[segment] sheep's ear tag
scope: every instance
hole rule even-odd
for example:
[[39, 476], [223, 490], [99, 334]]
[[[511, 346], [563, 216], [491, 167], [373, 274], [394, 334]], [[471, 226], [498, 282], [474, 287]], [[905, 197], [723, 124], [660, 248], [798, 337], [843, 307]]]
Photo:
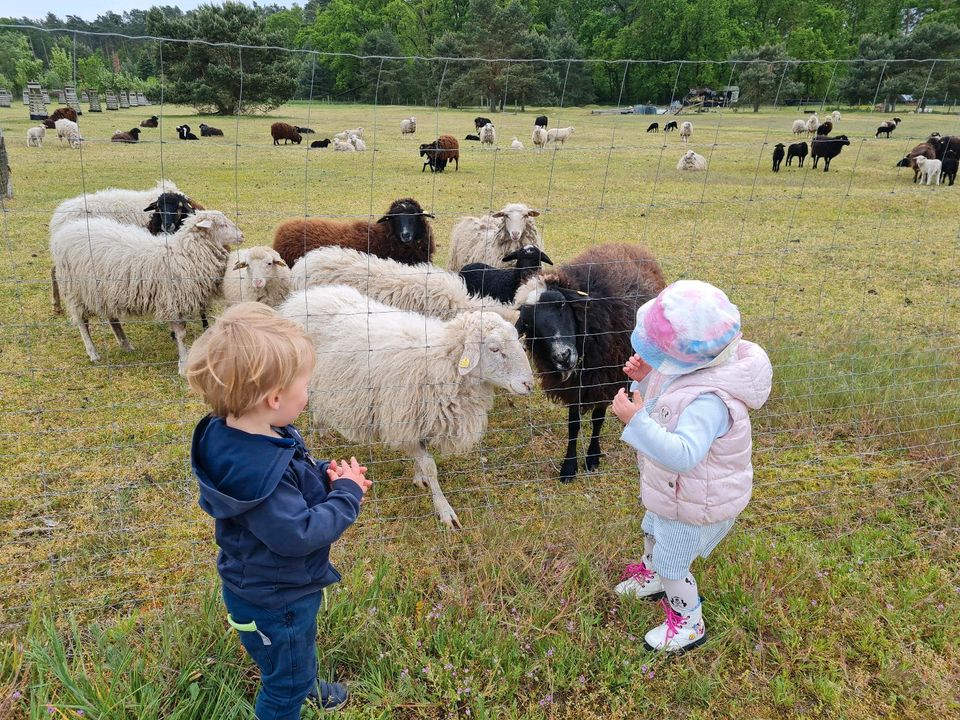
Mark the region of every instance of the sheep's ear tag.
[[471, 366], [471, 360], [465, 356], [460, 359], [459, 364], [459, 368], [464, 371], [468, 370]]

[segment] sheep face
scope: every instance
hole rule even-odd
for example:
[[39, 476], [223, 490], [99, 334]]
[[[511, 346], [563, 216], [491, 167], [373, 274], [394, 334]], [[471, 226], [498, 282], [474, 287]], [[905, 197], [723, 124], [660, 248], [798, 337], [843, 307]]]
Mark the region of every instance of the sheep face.
[[525, 336], [532, 353], [542, 358], [548, 358], [553, 368], [568, 377], [578, 365], [580, 357], [573, 303], [583, 301], [586, 297], [554, 289], [547, 289], [537, 293], [532, 293], [520, 309], [520, 314], [516, 329]]
[[265, 287], [270, 279], [277, 275], [278, 269], [288, 267], [276, 251], [258, 248], [247, 253], [246, 258], [235, 263], [233, 267], [233, 271], [245, 271], [246, 279], [254, 289], [261, 289]]
[[225, 249], [243, 242], [243, 235], [239, 228], [224, 214], [219, 211], [202, 210], [196, 212], [192, 219], [194, 227], [199, 229], [209, 237], [216, 238]]
[[511, 203], [492, 215], [492, 217], [502, 219], [505, 233], [508, 234], [511, 240], [515, 241], [519, 239], [525, 230], [527, 223], [527, 218], [538, 217], [540, 213], [520, 203]]
[[518, 330], [501, 317], [493, 313], [471, 312], [463, 316], [468, 330], [458, 366], [458, 374], [504, 388], [513, 394], [528, 395], [535, 386], [532, 370], [519, 338]]
[[430, 230], [425, 218], [435, 218], [432, 214], [425, 213], [419, 203], [411, 199], [396, 200], [385, 215], [378, 219], [377, 223], [390, 223], [393, 235], [406, 245], [430, 237]]
[[149, 226], [151, 232], [157, 235], [161, 232], [171, 234], [176, 232], [182, 225], [186, 217], [193, 214], [195, 209], [188, 198], [180, 193], [166, 192], [158, 196], [157, 200], [144, 208], [144, 212], [153, 212]]
[[503, 262], [516, 262], [516, 267], [521, 268], [540, 268], [542, 263], [553, 265], [552, 261], [537, 245], [528, 244], [506, 255], [502, 259]]

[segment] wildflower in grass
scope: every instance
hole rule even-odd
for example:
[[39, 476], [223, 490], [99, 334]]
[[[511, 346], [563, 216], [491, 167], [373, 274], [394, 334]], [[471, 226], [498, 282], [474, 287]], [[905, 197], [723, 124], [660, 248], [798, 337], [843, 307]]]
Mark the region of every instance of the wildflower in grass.
[[892, 610], [894, 609], [894, 605], [891, 603], [887, 602], [886, 605], [886, 609], [888, 610]]
[[76, 714], [81, 717], [85, 715], [85, 711], [81, 709], [77, 709], [79, 710], [76, 710]]
[[937, 610], [942, 612], [943, 611], [945, 607], [943, 603], [939, 603], [937, 606]]
[[554, 653], [554, 649], [552, 647], [547, 650], [546, 655], [547, 658], [553, 657]]
[[538, 702], [541, 707], [545, 707], [551, 705], [553, 702], [553, 698], [552, 694], [548, 694]]
[[811, 600], [811, 604], [812, 606], [816, 606], [818, 605], [818, 601], [814, 599], [815, 600]]
[[368, 613], [371, 617], [376, 615], [378, 611], [377, 607], [373, 606], [373, 607], [369, 608]]
[[15, 690], [11, 695], [11, 699], [15, 700], [19, 700], [22, 696], [22, 694], [19, 690]]
[[52, 705], [48, 704], [46, 707], [47, 712], [52, 715], [56, 712], [56, 708]]
[[754, 650], [756, 652], [760, 652], [761, 650], [761, 646], [758, 642], [756, 645], [755, 643]]
[[582, 685], [586, 683], [586, 679], [585, 675], [581, 674], [578, 678], [579, 683]]
[[648, 674], [647, 677], [652, 680], [655, 676], [655, 672], [651, 670]]
[[575, 624], [573, 620], [569, 620], [566, 625], [568, 632], [573, 633], [575, 630]]
[[648, 666], [646, 665], [642, 665], [641, 670], [642, 673], [647, 673], [648, 670]]
[[401, 671], [401, 677], [405, 677], [409, 676], [409, 669], [405, 667]]

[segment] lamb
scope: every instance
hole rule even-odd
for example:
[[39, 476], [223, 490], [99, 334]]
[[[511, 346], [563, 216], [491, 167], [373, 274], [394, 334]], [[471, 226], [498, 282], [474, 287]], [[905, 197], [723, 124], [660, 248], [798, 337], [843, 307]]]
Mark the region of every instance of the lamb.
[[27, 143], [27, 147], [42, 147], [42, 142], [45, 135], [46, 129], [43, 125], [28, 128], [26, 137]]
[[684, 121], [680, 127], [679, 133], [681, 141], [685, 142], [689, 142], [689, 138], [691, 137], [693, 127], [691, 121]]
[[941, 173], [941, 183], [948, 178], [950, 186], [954, 185], [958, 171], [958, 159], [960, 155], [953, 150], [948, 150], [942, 160]]
[[479, 131], [481, 146], [481, 148], [489, 145], [492, 149], [496, 142], [496, 134], [494, 126], [490, 123], [486, 123]]
[[333, 147], [334, 151], [345, 152], [355, 152], [357, 148], [348, 140], [341, 140], [334, 137], [333, 143]]
[[828, 120], [818, 126], [816, 133], [817, 136], [828, 136], [833, 129], [833, 125], [832, 121]]
[[414, 115], [401, 121], [400, 126], [401, 135], [403, 136], [416, 134], [416, 119]]
[[524, 148], [523, 144], [516, 138], [518, 137], [513, 137], [511, 142], [510, 149], [515, 150], [523, 150]]
[[540, 115], [535, 118], [535, 127], [547, 128], [548, 123], [548, 117], [545, 115]]
[[937, 159], [930, 159], [923, 156], [917, 156], [916, 162], [920, 175], [920, 184], [924, 184], [928, 185], [933, 184], [939, 185], [942, 168], [942, 161]]
[[348, 138], [349, 143], [353, 146], [356, 151], [366, 151], [367, 147], [364, 141], [358, 136], [354, 134], [350, 134]]
[[315, 134], [315, 132], [312, 128], [296, 126], [296, 129], [301, 135], [306, 134]]
[[663, 290], [664, 280], [659, 265], [648, 251], [635, 245], [610, 243], [593, 247], [549, 275], [531, 277], [518, 291], [516, 300], [520, 305], [520, 318], [516, 326], [523, 336], [542, 386], [548, 397], [568, 407], [567, 448], [560, 470], [560, 480], [566, 482], [573, 480], [577, 472], [577, 443], [582, 413], [590, 411], [592, 415], [592, 432], [585, 464], [588, 471], [597, 470], [602, 456], [599, 439], [607, 408], [618, 390], [628, 384], [621, 368], [633, 352], [629, 341], [638, 308]]
[[692, 150], [688, 150], [680, 159], [677, 164], [677, 170], [682, 171], [703, 171], [707, 169], [707, 163], [705, 158], [701, 155]]
[[464, 139], [468, 141], [475, 141], [479, 142], [481, 140], [480, 139], [479, 135], [471, 134], [467, 134]]
[[268, 246], [255, 246], [247, 249], [238, 249], [231, 252], [222, 281], [221, 294], [228, 305], [246, 301], [256, 301], [275, 307], [281, 304], [290, 291], [291, 279], [291, 271], [276, 251]]
[[831, 113], [831, 117], [833, 121], [834, 125], [839, 123], [841, 118], [841, 113], [836, 110]]
[[801, 135], [807, 132], [807, 125], [805, 119], [797, 119], [793, 121], [792, 128], [792, 133], [795, 135]]
[[504, 268], [510, 266], [502, 259], [506, 255], [530, 244], [543, 248], [543, 243], [534, 219], [539, 216], [539, 212], [522, 203], [508, 203], [497, 212], [480, 217], [466, 216], [454, 227], [451, 237], [451, 252], [447, 268], [456, 272], [469, 263], [479, 262], [495, 267]]
[[815, 135], [817, 129], [821, 124], [818, 117], [816, 113], [812, 113], [806, 122], [806, 127], [808, 135]]
[[149, 118], [144, 120], [140, 122], [140, 127], [145, 128], [158, 128], [159, 124], [157, 115], [154, 115]]
[[331, 140], [328, 138], [311, 142], [310, 148], [326, 148], [331, 144]]
[[803, 168], [804, 161], [808, 153], [808, 144], [804, 141], [789, 145], [788, 149], [786, 162], [787, 166], [791, 166], [794, 158], [798, 158], [798, 166]]
[[546, 129], [540, 126], [535, 126], [532, 135], [532, 139], [533, 145], [537, 148], [538, 152], [542, 152], [547, 142], [547, 133]]
[[462, 267], [459, 273], [464, 282], [469, 293], [491, 298], [505, 304], [512, 304], [518, 289], [530, 276], [542, 272], [542, 263], [553, 264], [549, 257], [537, 245], [526, 245], [503, 257], [502, 262], [516, 261], [515, 268], [496, 268], [483, 263], [471, 263]]
[[880, 136], [880, 134], [885, 134], [888, 139], [890, 138], [890, 133], [897, 128], [897, 124], [892, 121], [887, 120], [883, 122], [877, 129], [875, 134], [875, 138]]
[[487, 124], [493, 124], [492, 120], [488, 118], [482, 117], [476, 117], [474, 120], [475, 129], [479, 135], [481, 129]]
[[189, 125], [184, 124], [177, 127], [176, 131], [180, 140], [196, 140], [200, 139], [191, 131], [191, 129]]
[[833, 158], [840, 154], [843, 146], [848, 146], [850, 143], [846, 135], [840, 135], [833, 137], [819, 137], [814, 139], [812, 143], [811, 153], [813, 160], [813, 168], [816, 169], [819, 158], [824, 158], [824, 172], [828, 172], [830, 163]]
[[78, 126], [75, 122], [65, 118], [61, 118], [56, 120], [54, 124], [56, 129], [59, 141], [61, 145], [64, 138], [66, 138], [70, 147], [74, 149], [79, 149], [82, 140]]
[[780, 167], [785, 155], [785, 146], [782, 142], [775, 145], [775, 146], [772, 158], [772, 168], [773, 172], [779, 172]]
[[273, 145], [280, 145], [279, 140], [284, 140], [284, 145], [292, 142], [300, 145], [302, 138], [296, 127], [290, 124], [282, 122], [276, 122], [271, 125], [271, 135], [273, 139]]
[[666, 123], [663, 129], [664, 134], [674, 130], [677, 130], [679, 124], [675, 121], [671, 121]]
[[908, 167], [913, 169], [914, 173], [913, 182], [917, 183], [920, 173], [916, 158], [921, 156], [930, 159], [937, 159], [936, 146], [936, 140], [932, 138], [926, 142], [916, 145], [906, 156], [897, 163], [896, 167]]
[[648, 127], [646, 131], [648, 133], [652, 132], [656, 133], [659, 132], [659, 123], [657, 122], [652, 122]]
[[111, 142], [130, 143], [135, 143], [139, 142], [140, 128], [133, 128], [128, 131], [115, 131], [111, 138]]
[[495, 312], [510, 322], [516, 322], [518, 315], [515, 307], [487, 298], [471, 295], [461, 277], [430, 263], [404, 264], [391, 259], [381, 258], [349, 248], [337, 247], [323, 247], [309, 252], [294, 265], [291, 271], [291, 292], [297, 292], [321, 285], [345, 285], [355, 289], [372, 299], [398, 309], [447, 320], [467, 311], [480, 310]]
[[96, 363], [100, 358], [89, 334], [88, 319], [93, 316], [107, 317], [117, 340], [124, 350], [133, 350], [123, 331], [119, 318], [125, 315], [151, 315], [170, 324], [178, 350], [179, 368], [182, 374], [187, 355], [185, 318], [201, 311], [215, 295], [224, 273], [230, 244], [242, 242], [241, 232], [224, 214], [217, 211], [200, 211], [186, 219], [180, 230], [160, 244], [147, 230], [103, 218], [92, 218], [66, 223], [52, 234], [50, 247], [67, 311], [80, 333], [90, 360]]
[[55, 111], [48, 116], [48, 120], [55, 122], [60, 119], [67, 119], [73, 122], [78, 122], [78, 115], [75, 109], [68, 106], [64, 106], [55, 110]]
[[412, 264], [430, 261], [435, 250], [432, 229], [427, 219], [435, 216], [424, 212], [420, 204], [412, 198], [402, 198], [394, 201], [385, 215], [374, 222], [367, 219], [339, 221], [322, 218], [297, 218], [285, 221], [276, 230], [273, 245], [290, 268], [297, 260], [309, 251], [320, 247], [333, 246], [348, 247], [384, 258], [390, 258], [406, 264]]
[[563, 145], [568, 138], [574, 133], [574, 127], [566, 127], [564, 128], [554, 128], [547, 131], [547, 144], [552, 141]]
[[452, 135], [441, 135], [436, 141], [420, 145], [420, 156], [428, 158], [423, 165], [421, 172], [429, 165], [432, 172], [442, 172], [451, 160], [455, 162], [457, 172], [459, 168], [459, 143]]
[[201, 136], [223, 136], [224, 134], [222, 130], [215, 127], [210, 126], [204, 123], [200, 123], [199, 127], [201, 131]]
[[438, 518], [450, 528], [461, 528], [461, 522], [439, 487], [436, 464], [427, 449], [430, 444], [443, 454], [466, 452], [478, 444], [485, 430], [496, 386], [515, 394], [528, 395], [533, 387], [532, 372], [514, 327], [493, 313], [469, 312], [447, 321], [397, 310], [367, 298], [350, 287], [315, 287], [292, 296], [278, 309], [281, 315], [302, 324], [317, 348], [317, 360], [309, 388], [310, 410], [317, 425], [332, 428], [350, 441], [358, 443], [380, 442], [399, 449], [415, 459], [414, 484], [429, 489]]

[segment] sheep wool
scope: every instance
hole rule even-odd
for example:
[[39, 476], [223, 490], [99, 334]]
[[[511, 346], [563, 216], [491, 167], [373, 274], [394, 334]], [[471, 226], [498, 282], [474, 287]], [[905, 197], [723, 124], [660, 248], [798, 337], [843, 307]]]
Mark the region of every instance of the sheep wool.
[[497, 212], [479, 217], [467, 216], [455, 226], [451, 238], [451, 252], [448, 268], [453, 271], [458, 271], [465, 265], [477, 262], [500, 268], [511, 267], [501, 258], [525, 245], [533, 244], [542, 249], [544, 245], [534, 219], [541, 214], [522, 203], [509, 203]]
[[243, 248], [232, 251], [226, 265], [222, 283], [221, 294], [228, 305], [246, 301], [255, 301], [275, 307], [281, 304], [290, 291], [291, 279], [291, 271], [276, 251], [272, 248], [265, 246], [255, 246], [250, 248]]
[[688, 150], [679, 160], [677, 164], [677, 170], [682, 171], [702, 171], [707, 169], [706, 159], [701, 155], [692, 150]]

